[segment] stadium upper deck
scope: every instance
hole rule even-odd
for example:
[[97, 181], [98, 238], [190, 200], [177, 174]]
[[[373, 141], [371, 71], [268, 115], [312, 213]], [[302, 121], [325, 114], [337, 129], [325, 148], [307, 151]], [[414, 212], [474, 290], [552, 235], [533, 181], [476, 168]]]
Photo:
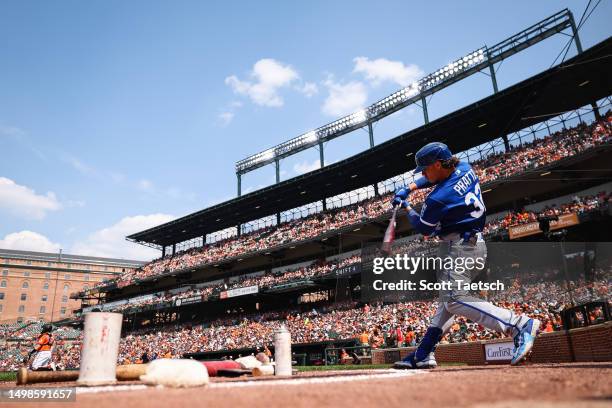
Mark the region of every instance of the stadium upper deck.
[[[493, 138], [488, 132], [502, 124], [478, 127], [486, 118], [503, 118], [509, 131], [532, 124], [533, 120], [528, 115], [537, 116], [538, 123], [549, 116], [536, 113], [547, 111], [559, 113], [556, 109], [572, 109], [593, 97], [610, 94], [610, 82], [603, 73], [609, 68], [608, 55], [612, 40], [608, 39], [559, 67], [548, 71], [549, 78], [538, 75], [494, 96], [405, 134], [337, 164], [198, 212], [175, 221], [132, 236], [155, 236], [163, 231], [180, 241], [189, 230], [176, 231], [178, 225], [196, 231], [216, 223], [222, 224], [224, 219], [212, 220], [213, 216], [230, 216], [230, 210], [253, 214], [266, 203], [277, 212], [285, 208], [280, 202], [276, 207], [269, 194], [293, 194], [295, 200], [323, 190], [316, 185], [326, 176], [330, 177], [329, 195], [343, 193], [360, 184], [350, 185], [357, 177], [351, 177], [350, 173], [365, 172], [369, 185], [406, 171], [411, 160], [405, 158], [408, 145], [425, 142], [428, 137], [448, 133], [436, 129], [451, 129], [456, 120], [457, 130], [446, 142], [453, 146], [473, 147], [464, 139], [473, 140], [474, 145]], [[605, 177], [611, 152], [607, 146], [601, 146], [538, 168], [538, 172], [529, 172], [487, 183], [487, 202], [490, 210], [502, 210], [526, 196], [542, 200], [588, 187], [582, 172], [585, 165], [589, 168], [589, 177]], [[301, 261], [343, 249], [352, 249], [362, 241], [384, 230], [384, 223], [370, 220], [362, 225], [353, 224], [312, 240], [301, 242], [297, 249], [288, 245], [263, 252], [259, 255], [252, 254], [241, 259], [234, 257], [202, 269], [197, 276], [210, 279], [224, 275], [266, 267], [266, 265]], [[137, 293], [149, 286], [159, 284], [158, 277], [151, 277], [151, 283], [140, 282], [138, 287], [122, 289], [112, 297]], [[177, 283], [195, 279], [196, 275], [183, 273], [175, 278]], [[551, 177], [543, 186], [541, 172], [552, 170], [557, 177]], [[400, 162], [404, 168], [389, 170], [389, 162]], [[114, 284], [106, 288], [97, 288], [102, 292], [118, 290]], [[512, 187], [517, 178], [522, 180], [520, 191]], [[171, 284], [176, 274], [169, 274], [164, 285]], [[387, 159], [398, 152], [403, 160]], [[300, 194], [308, 185], [313, 187], [310, 193]], [[406, 226], [400, 225], [399, 232], [405, 232]], [[575, 72], [574, 67], [589, 68]], [[472, 138], [468, 135], [471, 129], [476, 135]], [[345, 188], [333, 191], [335, 185]], [[355, 168], [364, 163], [365, 167]]]
[[128, 236], [128, 240], [160, 249], [222, 230], [298, 207], [379, 182], [412, 169], [411, 161], [406, 159], [423, 144], [434, 139], [447, 143], [453, 151], [463, 151], [543, 121], [564, 112], [589, 104], [612, 94], [612, 78], [606, 74], [612, 70], [612, 60], [609, 56], [612, 49], [612, 39], [609, 38], [563, 63], [477, 102], [342, 161], [205, 209], [159, 226]]

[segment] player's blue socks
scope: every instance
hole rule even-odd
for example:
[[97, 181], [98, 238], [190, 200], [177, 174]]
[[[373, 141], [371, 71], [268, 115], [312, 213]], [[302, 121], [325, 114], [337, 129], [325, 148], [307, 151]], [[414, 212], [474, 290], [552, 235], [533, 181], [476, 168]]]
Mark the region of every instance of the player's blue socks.
[[434, 351], [438, 343], [442, 337], [442, 329], [435, 327], [429, 327], [426, 332], [422, 340], [418, 346], [415, 355], [415, 360], [418, 361], [424, 360], [430, 353]]

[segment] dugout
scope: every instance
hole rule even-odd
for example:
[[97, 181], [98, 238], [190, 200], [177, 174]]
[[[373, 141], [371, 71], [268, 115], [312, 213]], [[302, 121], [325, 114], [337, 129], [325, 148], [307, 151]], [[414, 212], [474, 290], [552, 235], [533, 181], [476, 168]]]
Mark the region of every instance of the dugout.
[[599, 301], [590, 302], [566, 309], [561, 314], [563, 325], [566, 330], [589, 326], [603, 323], [611, 320], [609, 301], [603, 300]]
[[[326, 365], [327, 350], [336, 350], [344, 348], [354, 349], [359, 346], [356, 339], [346, 339], [344, 340], [333, 340], [308, 343], [300, 343], [291, 345], [293, 360], [297, 362], [297, 365]], [[262, 350], [259, 348], [248, 348], [190, 353], [183, 354], [183, 358], [190, 358], [203, 361], [204, 360], [234, 359], [243, 356], [253, 355]], [[274, 352], [274, 347], [272, 344], [267, 346], [273, 354]]]

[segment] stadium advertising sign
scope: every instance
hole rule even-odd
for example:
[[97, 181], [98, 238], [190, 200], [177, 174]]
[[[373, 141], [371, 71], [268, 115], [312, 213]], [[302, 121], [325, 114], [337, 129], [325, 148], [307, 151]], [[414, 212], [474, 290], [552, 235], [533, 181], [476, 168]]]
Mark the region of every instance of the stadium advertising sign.
[[257, 284], [252, 286], [244, 287], [225, 291], [220, 293], [220, 298], [223, 299], [234, 297], [241, 296], [258, 293], [258, 288]]
[[175, 306], [180, 306], [185, 305], [198, 303], [202, 302], [202, 297], [201, 295], [198, 295], [189, 297], [185, 298], [181, 298], [177, 299], [174, 301]]
[[[537, 234], [542, 232], [539, 226], [539, 222], [533, 222], [528, 224], [513, 226], [509, 228], [509, 235], [510, 239], [515, 239], [523, 237]], [[578, 217], [576, 213], [572, 213], [559, 216], [559, 221], [550, 221], [550, 230], [555, 230], [564, 228], [575, 225], [579, 223]]]
[[361, 272], [361, 264], [355, 264], [343, 267], [331, 272], [331, 275], [333, 275], [337, 277], [347, 276], [359, 273]]
[[120, 300], [112, 302], [105, 303], [100, 305], [92, 306], [92, 308], [98, 308], [101, 310], [105, 311], [109, 311], [118, 306], [127, 304], [129, 300], [125, 299], [124, 300]]
[[[136, 304], [144, 302], [150, 300], [152, 300], [154, 296], [153, 294], [149, 294], [147, 295], [143, 295], [128, 299], [128, 303], [132, 304]], [[157, 294], [155, 294], [155, 296], [160, 296]]]
[[512, 359], [513, 349], [514, 347], [513, 342], [504, 342], [502, 343], [493, 343], [484, 345], [485, 351], [485, 361], [509, 361]]

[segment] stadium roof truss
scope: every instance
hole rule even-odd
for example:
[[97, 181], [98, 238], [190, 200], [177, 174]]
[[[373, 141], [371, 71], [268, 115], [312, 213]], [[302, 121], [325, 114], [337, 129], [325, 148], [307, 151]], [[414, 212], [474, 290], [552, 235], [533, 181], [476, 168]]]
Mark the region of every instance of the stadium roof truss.
[[[444, 141], [455, 152], [465, 151], [489, 142], [495, 148], [493, 140], [503, 138], [505, 143], [515, 133], [582, 106], [592, 104], [612, 94], [612, 77], [607, 73], [612, 72], [612, 39], [608, 38], [565, 62], [451, 113], [348, 158], [303, 175], [292, 178], [185, 216], [170, 222], [127, 236], [128, 240], [165, 251], [166, 247], [193, 240], [204, 243], [208, 235], [276, 214], [279, 220], [281, 213], [367, 186], [377, 186], [380, 182], [405, 173], [411, 169], [408, 159], [422, 144], [432, 140]], [[573, 24], [570, 13], [565, 10], [488, 49], [488, 61], [502, 59]], [[401, 109], [397, 106], [389, 109]], [[449, 80], [460, 80], [454, 77]]]

